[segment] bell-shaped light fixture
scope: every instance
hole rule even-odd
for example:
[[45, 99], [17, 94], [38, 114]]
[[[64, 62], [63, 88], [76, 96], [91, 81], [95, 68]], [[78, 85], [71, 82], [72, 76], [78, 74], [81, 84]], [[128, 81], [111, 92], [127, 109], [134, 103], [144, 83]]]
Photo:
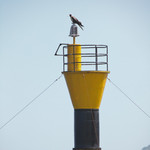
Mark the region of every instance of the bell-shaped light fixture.
[[73, 24], [70, 29], [70, 35], [68, 36], [75, 37], [79, 36], [78, 33], [78, 29], [76, 25], [77, 24]]

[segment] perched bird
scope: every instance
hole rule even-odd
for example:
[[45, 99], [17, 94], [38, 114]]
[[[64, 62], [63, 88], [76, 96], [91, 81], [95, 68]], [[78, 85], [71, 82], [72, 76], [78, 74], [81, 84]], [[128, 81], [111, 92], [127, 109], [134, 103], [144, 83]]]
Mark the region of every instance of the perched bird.
[[70, 14], [69, 16], [70, 16], [72, 23], [78, 24], [81, 29], [83, 30], [82, 26], [83, 27], [84, 27], [80, 21], [76, 18]]

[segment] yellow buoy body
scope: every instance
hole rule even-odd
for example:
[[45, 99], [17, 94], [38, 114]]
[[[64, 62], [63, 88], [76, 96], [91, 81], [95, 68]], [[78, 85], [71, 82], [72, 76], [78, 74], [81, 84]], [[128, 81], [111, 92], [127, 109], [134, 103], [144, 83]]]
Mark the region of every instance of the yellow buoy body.
[[63, 73], [65, 77], [68, 88], [74, 109], [99, 109], [105, 85], [108, 73], [110, 72], [106, 71], [80, 71], [78, 72], [63, 72]]
[[70, 44], [72, 45], [68, 45], [68, 71], [81, 71], [81, 45], [77, 44]]

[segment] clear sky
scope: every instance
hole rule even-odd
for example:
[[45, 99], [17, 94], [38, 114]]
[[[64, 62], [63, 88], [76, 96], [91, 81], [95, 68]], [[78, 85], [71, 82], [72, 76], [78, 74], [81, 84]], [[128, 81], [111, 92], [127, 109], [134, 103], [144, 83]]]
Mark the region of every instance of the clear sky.
[[[133, 100], [150, 115], [150, 20], [150, 0], [91, 0], [65, 0], [61, 1], [55, 0], [0, 0], [0, 127], [25, 105], [60, 75], [62, 70], [62, 58], [53, 56], [59, 43], [72, 43], [72, 39], [68, 36], [71, 24], [69, 16], [70, 13], [77, 17], [82, 22], [85, 27], [83, 31], [79, 29], [80, 37], [77, 38], [77, 43], [82, 44], [105, 44], [109, 46], [109, 70], [111, 71], [109, 78], [114, 82]], [[0, 150], [71, 150], [74, 146], [74, 129], [73, 125], [74, 113], [70, 98], [64, 78], [62, 78], [11, 122], [0, 131]], [[108, 81], [107, 81], [100, 110], [100, 142], [103, 150], [142, 150], [143, 147], [147, 147], [150, 143], [150, 119], [147, 117], [138, 109]]]

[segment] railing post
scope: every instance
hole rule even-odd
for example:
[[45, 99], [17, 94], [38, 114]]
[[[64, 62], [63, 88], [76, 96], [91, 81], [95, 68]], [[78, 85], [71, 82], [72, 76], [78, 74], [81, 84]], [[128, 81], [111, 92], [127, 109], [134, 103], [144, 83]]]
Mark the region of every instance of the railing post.
[[96, 71], [98, 71], [98, 65], [97, 52], [97, 46], [95, 44], [95, 55], [96, 59], [95, 57], [96, 63]]
[[63, 47], [63, 71], [65, 71], [65, 59], [64, 56], [65, 58], [64, 53], [64, 45]]
[[107, 72], [108, 70], [108, 46], [106, 46], [106, 51], [107, 55], [106, 60], [107, 58], [106, 62], [107, 60]]

